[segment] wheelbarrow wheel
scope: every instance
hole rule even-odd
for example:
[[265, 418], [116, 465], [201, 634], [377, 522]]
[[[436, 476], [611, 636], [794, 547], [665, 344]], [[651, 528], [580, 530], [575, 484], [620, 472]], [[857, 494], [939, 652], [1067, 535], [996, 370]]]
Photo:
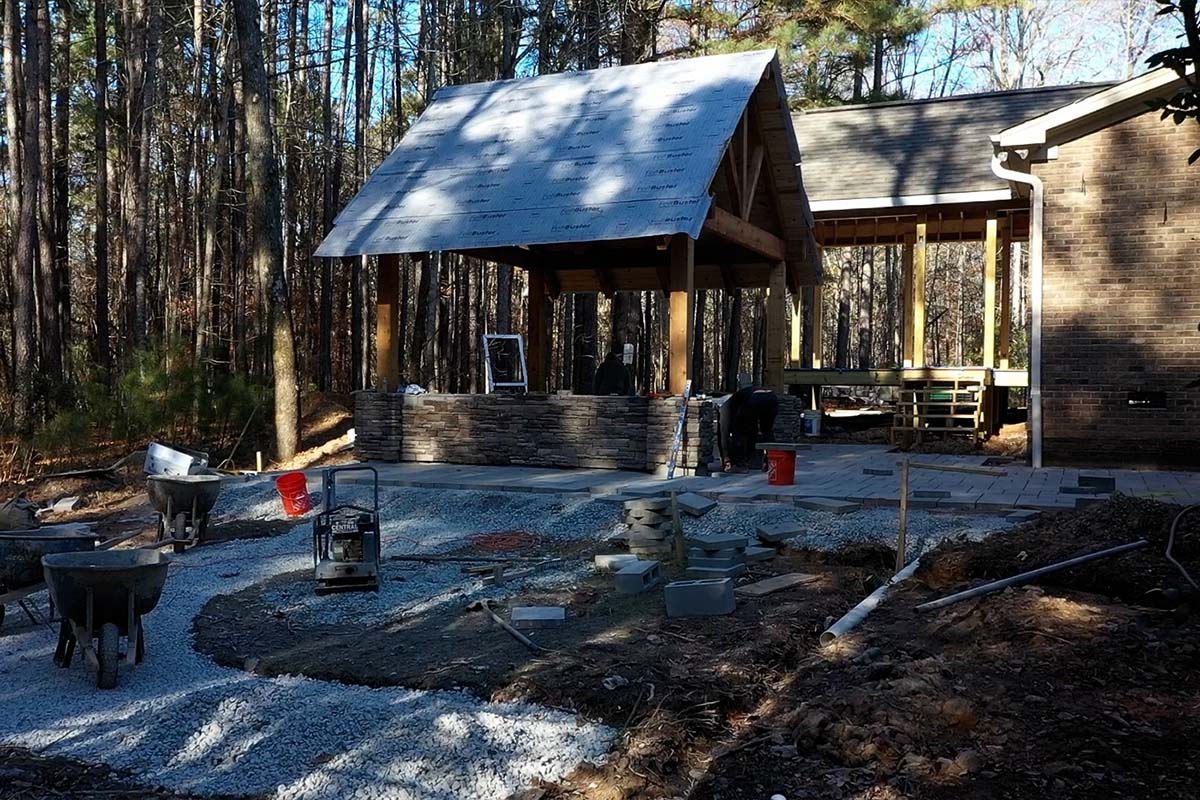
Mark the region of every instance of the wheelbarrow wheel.
[[97, 684], [98, 688], [105, 689], [114, 689], [117, 683], [119, 655], [120, 635], [118, 627], [111, 622], [102, 626], [99, 636], [99, 643], [97, 654], [99, 665]]

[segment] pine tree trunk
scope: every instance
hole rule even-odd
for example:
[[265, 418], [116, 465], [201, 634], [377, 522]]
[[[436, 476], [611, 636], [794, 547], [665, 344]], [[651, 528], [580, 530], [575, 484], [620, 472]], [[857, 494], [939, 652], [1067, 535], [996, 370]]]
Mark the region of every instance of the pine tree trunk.
[[69, 4], [59, 0], [60, 24], [57, 41], [59, 58], [58, 84], [54, 106], [54, 188], [53, 197], [54, 219], [54, 249], [53, 278], [57, 299], [57, 328], [54, 332], [57, 340], [60, 375], [65, 379], [69, 371], [71, 304], [71, 288], [68, 257], [70, 216], [69, 211], [69, 187], [68, 176], [70, 145], [69, 133], [71, 72], [70, 62], [71, 50], [71, 8]]
[[843, 256], [840, 276], [836, 339], [835, 366], [839, 369], [845, 369], [849, 367], [851, 297], [852, 285], [852, 273], [851, 268], [852, 250], [847, 249]]
[[[36, 59], [28, 59], [22, 52], [21, 32], [32, 30], [36, 22], [36, 11], [26, 11], [34, 17], [21, 24], [17, 0], [5, 0], [5, 42], [4, 63], [7, 98], [6, 114], [10, 148], [9, 157], [14, 169], [13, 203], [17, 225], [15, 253], [12, 264], [12, 302], [14, 387], [26, 387], [33, 376], [36, 356], [36, 326], [33, 289], [37, 255], [36, 191], [37, 115], [24, 113], [29, 107], [30, 98], [26, 89], [30, 78], [36, 84]], [[17, 427], [24, 427], [29, 421], [29, 394], [23, 390], [14, 393], [13, 417]]]
[[248, 171], [247, 203], [254, 233], [253, 257], [256, 273], [268, 276], [270, 291], [268, 299], [269, 326], [272, 336], [272, 355], [274, 378], [276, 453], [278, 458], [286, 460], [294, 456], [298, 441], [298, 396], [294, 346], [286, 276], [284, 272], [279, 175], [271, 129], [271, 99], [263, 60], [257, 0], [234, 0], [234, 5], [244, 88]]
[[108, 151], [107, 137], [108, 119], [107, 99], [108, 93], [108, 74], [107, 35], [108, 10], [105, 0], [94, 0], [95, 64], [95, 101], [94, 136], [96, 157], [94, 258], [95, 262], [95, 350], [97, 362], [105, 382], [111, 381], [111, 365], [109, 301]]

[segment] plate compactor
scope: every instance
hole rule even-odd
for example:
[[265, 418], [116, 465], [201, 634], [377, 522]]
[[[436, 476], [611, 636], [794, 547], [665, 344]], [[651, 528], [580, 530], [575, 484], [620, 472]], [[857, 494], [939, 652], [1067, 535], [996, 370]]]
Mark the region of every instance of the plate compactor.
[[[318, 593], [364, 590], [378, 591], [380, 583], [381, 542], [378, 511], [379, 489], [378, 476], [374, 467], [335, 467], [323, 473], [323, 510], [314, 518], [313, 535], [313, 552]], [[336, 497], [336, 475], [349, 472], [370, 472], [373, 479], [373, 505], [370, 509], [348, 503], [339, 504]]]

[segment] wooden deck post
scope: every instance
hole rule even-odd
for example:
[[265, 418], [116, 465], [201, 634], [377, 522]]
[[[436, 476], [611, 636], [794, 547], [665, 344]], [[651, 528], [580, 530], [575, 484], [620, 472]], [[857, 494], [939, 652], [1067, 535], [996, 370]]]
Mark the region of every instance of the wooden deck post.
[[802, 344], [803, 318], [803, 299], [802, 290], [792, 294], [791, 301], [792, 312], [790, 330], [789, 363], [795, 368], [800, 368], [803, 359]]
[[399, 340], [401, 333], [399, 329], [400, 259], [398, 254], [383, 254], [378, 257], [376, 325], [376, 353], [377, 357], [376, 384], [379, 389], [395, 392], [400, 381]]
[[674, 234], [670, 244], [669, 351], [669, 375], [668, 388], [671, 395], [681, 395], [691, 372], [692, 334], [694, 322], [694, 241], [687, 234]]
[[925, 367], [925, 321], [927, 242], [927, 224], [924, 217], [917, 222], [913, 251], [912, 292], [912, 367]]
[[766, 300], [765, 363], [764, 381], [766, 386], [780, 392], [785, 391], [784, 378], [785, 352], [785, 324], [786, 272], [785, 261], [773, 262], [770, 267], [768, 292]]
[[1005, 220], [1001, 230], [1001, 244], [999, 254], [1000, 284], [998, 301], [999, 321], [998, 364], [1001, 369], [1009, 369], [1010, 363], [1012, 308], [1011, 264], [1012, 258], [1013, 242], [1012, 219], [1010, 215]]
[[823, 369], [823, 285], [819, 283], [811, 287], [812, 295], [812, 369]]
[[994, 369], [996, 362], [996, 294], [998, 234], [998, 221], [995, 212], [989, 212], [986, 222], [983, 287], [984, 293], [983, 338], [982, 367]]
[[902, 316], [902, 367], [908, 368], [913, 366], [913, 270], [915, 234], [907, 233], [904, 236], [902, 252], [902, 285], [901, 294]]
[[528, 392], [545, 392], [547, 388], [545, 371], [546, 337], [545, 301], [546, 295], [546, 276], [542, 269], [530, 269], [528, 273], [527, 348]]

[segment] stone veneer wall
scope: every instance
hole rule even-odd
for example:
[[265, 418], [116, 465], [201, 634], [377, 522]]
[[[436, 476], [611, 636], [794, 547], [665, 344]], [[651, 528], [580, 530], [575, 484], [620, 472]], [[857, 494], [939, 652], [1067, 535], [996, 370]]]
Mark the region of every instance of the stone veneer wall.
[[[568, 396], [537, 394], [429, 394], [416, 396], [365, 391], [355, 394], [356, 454], [363, 460], [628, 469], [652, 471], [666, 466], [678, 417], [679, 398]], [[713, 405], [706, 401], [692, 399], [678, 465], [684, 474], [706, 473], [708, 463], [714, 459]]]

